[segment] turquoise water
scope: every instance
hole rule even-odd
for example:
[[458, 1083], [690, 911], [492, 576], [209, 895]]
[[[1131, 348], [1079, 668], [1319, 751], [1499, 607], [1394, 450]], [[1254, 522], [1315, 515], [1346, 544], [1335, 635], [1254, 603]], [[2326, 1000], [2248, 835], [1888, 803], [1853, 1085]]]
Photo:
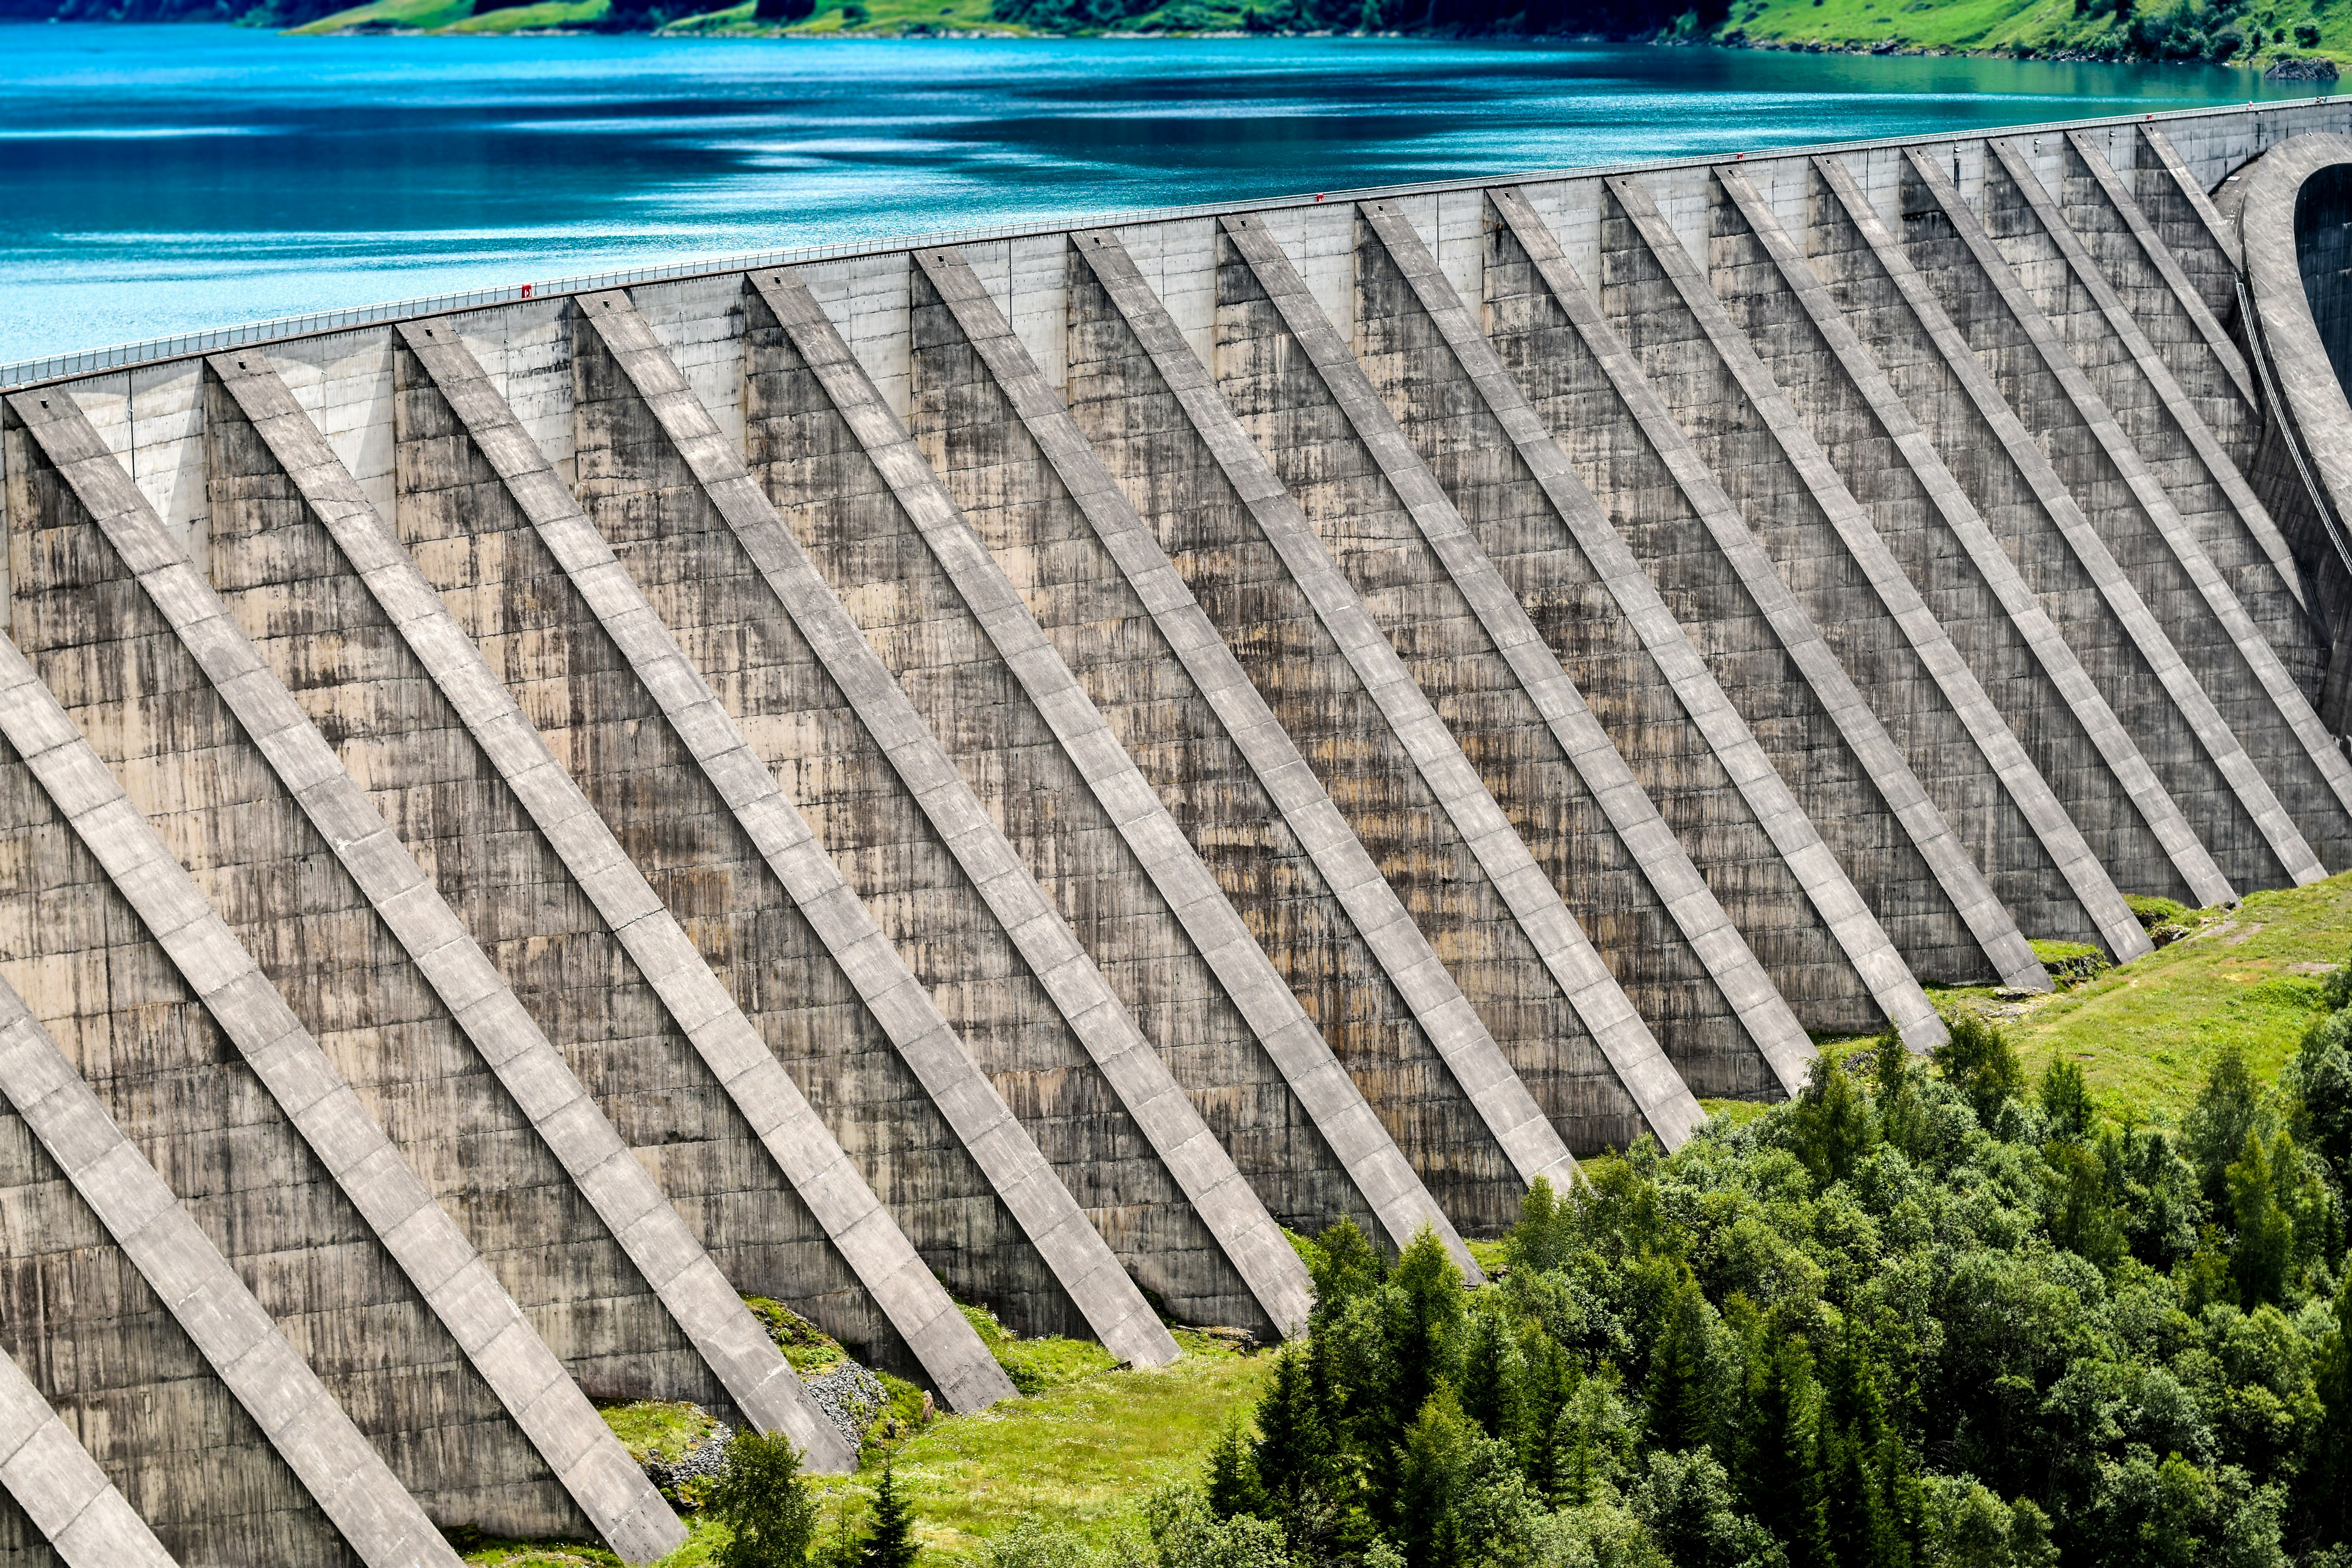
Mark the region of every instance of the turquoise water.
[[0, 362], [263, 317], [729, 253], [1121, 209], [2242, 101], [2261, 88], [2244, 72], [1626, 47], [1466, 44], [1376, 39], [740, 41], [609, 38], [289, 38], [230, 26], [0, 24]]

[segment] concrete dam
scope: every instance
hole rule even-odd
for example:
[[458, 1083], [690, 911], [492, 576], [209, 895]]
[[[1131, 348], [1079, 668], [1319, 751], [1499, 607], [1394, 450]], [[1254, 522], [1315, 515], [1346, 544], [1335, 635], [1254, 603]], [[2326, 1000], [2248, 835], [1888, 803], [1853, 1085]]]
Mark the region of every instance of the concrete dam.
[[1710, 1100], [1800, 1092], [1820, 1037], [1893, 1029], [1918, 1051], [1943, 1038], [1929, 985], [2048, 986], [2034, 939], [2147, 953], [2132, 894], [2205, 905], [2352, 868], [2352, 105], [2318, 101], [1168, 212], [502, 290], [75, 356], [0, 374], [7, 614], [0, 689], [0, 1563], [453, 1565], [444, 1530], [593, 1538], [649, 1561], [685, 1530], [597, 1414], [599, 1400], [686, 1399], [846, 1468], [855, 1451], [746, 1300], [776, 1300], [961, 1412], [1013, 1393], [959, 1303], [1150, 1366], [1176, 1355], [1171, 1322], [1297, 1331], [1311, 1289], [1288, 1237], [1350, 1216], [1381, 1245], [1495, 1235], [1581, 1153], [1689, 1138]]

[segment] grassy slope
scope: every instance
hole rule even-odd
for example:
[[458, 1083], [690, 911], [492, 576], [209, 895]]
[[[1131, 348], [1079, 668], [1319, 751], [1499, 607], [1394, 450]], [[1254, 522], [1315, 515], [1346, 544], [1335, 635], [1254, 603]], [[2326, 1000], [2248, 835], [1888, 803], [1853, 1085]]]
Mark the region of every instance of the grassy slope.
[[[664, 37], [882, 37], [936, 33], [979, 34], [1004, 37], [1032, 37], [1034, 29], [992, 19], [992, 0], [859, 0], [866, 16], [854, 21], [844, 13], [851, 0], [822, 0], [810, 18], [786, 26], [757, 20], [753, 0], [682, 19], [662, 29]], [[408, 30], [460, 35], [490, 35], [583, 26], [605, 15], [608, 0], [552, 0], [473, 16], [473, 0], [373, 0], [366, 4], [331, 15], [292, 31], [310, 34], [331, 34], [356, 30]], [[1240, 28], [1244, 0], [1175, 0], [1130, 24], [1131, 31], [1227, 31]]]
[[[1273, 1367], [1270, 1356], [1239, 1354], [1209, 1337], [1180, 1332], [1184, 1356], [1167, 1368], [1139, 1372], [1103, 1371], [1099, 1351], [1065, 1342], [1010, 1340], [990, 1321], [981, 1325], [999, 1359], [1057, 1384], [1031, 1397], [1010, 1400], [976, 1415], [945, 1417], [894, 1446], [897, 1472], [917, 1503], [926, 1562], [941, 1568], [985, 1563], [985, 1542], [1028, 1517], [1075, 1530], [1097, 1547], [1122, 1534], [1140, 1536], [1140, 1507], [1157, 1487], [1195, 1478], [1213, 1434], [1255, 1399]], [[2323, 974], [2352, 950], [2352, 872], [2303, 889], [2252, 894], [2238, 909], [2206, 911], [2194, 934], [2128, 966], [2049, 995], [2019, 1001], [1988, 989], [1940, 993], [1945, 1009], [1974, 1008], [2000, 1021], [2035, 1078], [2054, 1053], [2079, 1060], [2095, 1093], [2109, 1105], [2174, 1115], [2192, 1099], [2214, 1054], [2230, 1043], [2244, 1049], [2260, 1079], [2271, 1079], [2316, 1014]], [[584, 1568], [618, 1563], [594, 1548], [483, 1544], [467, 1560], [505, 1568]], [[878, 1469], [879, 1449], [857, 1477], [819, 1479], [829, 1519], [861, 1510]], [[698, 1521], [694, 1539], [661, 1568], [698, 1568], [712, 1560], [719, 1532]], [[608, 1420], [645, 1413], [641, 1443], [669, 1436], [649, 1406], [608, 1414]], [[1736, 1102], [1709, 1104], [1744, 1120], [1762, 1108]], [[1491, 1265], [1497, 1249], [1481, 1245], [1480, 1257]]]
[[[2096, 16], [2077, 16], [2074, 0], [1735, 0], [1720, 37], [1728, 42], [1848, 49], [1886, 45], [1907, 50], [2050, 54], [2112, 52], [2120, 35], [2112, 0], [2093, 5]], [[2352, 0], [2289, 0], [2269, 5], [2258, 2], [2241, 12], [2250, 46], [2244, 63], [2262, 65], [2279, 56], [2323, 55], [2352, 63]], [[2297, 45], [2294, 30], [2297, 24], [2316, 24], [2322, 36], [2316, 47]], [[2141, 0], [2141, 9], [2152, 15], [2167, 12], [2181, 0]], [[2284, 33], [2284, 41], [2271, 42], [2272, 32]]]
[[[946, 1418], [897, 1446], [895, 1473], [915, 1500], [926, 1562], [940, 1565], [985, 1562], [984, 1542], [1027, 1517], [1073, 1529], [1098, 1546], [1123, 1533], [1141, 1537], [1141, 1505], [1161, 1486], [1195, 1479], [1209, 1444], [1226, 1420], [1254, 1402], [1274, 1363], [1270, 1355], [1242, 1355], [1205, 1336], [1178, 1333], [1184, 1355], [1164, 1369], [1103, 1373], [967, 1416]], [[879, 1465], [870, 1463], [859, 1476], [823, 1483], [832, 1498], [869, 1495]]]
[[[991, 1343], [1002, 1361], [1024, 1351], [1034, 1367], [1050, 1363], [1072, 1377], [1033, 1396], [1010, 1399], [974, 1415], [945, 1417], [890, 1447], [897, 1477], [916, 1505], [924, 1563], [937, 1568], [986, 1563], [986, 1541], [1033, 1517], [1075, 1531], [1099, 1546], [1123, 1534], [1142, 1537], [1141, 1506], [1161, 1486], [1195, 1479], [1211, 1439], [1234, 1415], [1254, 1404], [1274, 1364], [1270, 1355], [1243, 1355], [1210, 1336], [1179, 1331], [1183, 1354], [1168, 1367], [1141, 1371], [1102, 1371], [1100, 1351], [1052, 1340]], [[618, 1559], [598, 1548], [572, 1544], [468, 1542], [466, 1561], [504, 1568], [619, 1568]], [[829, 1527], [845, 1514], [861, 1515], [878, 1475], [882, 1449], [872, 1446], [857, 1476], [814, 1478]], [[664, 1408], [635, 1406], [605, 1413], [633, 1447], [682, 1447]], [[657, 1568], [702, 1568], [724, 1539], [723, 1529], [698, 1518], [691, 1541]]]
[[2235, 911], [2213, 911], [2194, 934], [2135, 963], [2047, 997], [2006, 1005], [1979, 994], [1956, 994], [1956, 1005], [1975, 1006], [1998, 1018], [2036, 1079], [2049, 1058], [2063, 1052], [2079, 1062], [2096, 1094], [2112, 1105], [2150, 1111], [2177, 1110], [2192, 1099], [2216, 1053], [2229, 1044], [2242, 1047], [2259, 1079], [2273, 1078], [2317, 1013], [2322, 973], [2345, 962], [2352, 943], [2352, 873], [2298, 889], [2251, 894]]

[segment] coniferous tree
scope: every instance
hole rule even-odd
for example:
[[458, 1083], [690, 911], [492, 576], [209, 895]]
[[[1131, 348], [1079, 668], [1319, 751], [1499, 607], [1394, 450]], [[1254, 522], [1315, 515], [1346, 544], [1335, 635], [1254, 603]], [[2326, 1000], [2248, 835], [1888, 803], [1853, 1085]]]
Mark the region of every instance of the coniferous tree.
[[1811, 1351], [1804, 1338], [1790, 1334], [1769, 1342], [1751, 1365], [1743, 1430], [1738, 1449], [1740, 1491], [1746, 1510], [1789, 1549], [1793, 1568], [1811, 1562], [1813, 1506], [1820, 1492], [1812, 1421], [1817, 1394]]
[[2014, 1052], [1996, 1027], [1965, 1013], [1950, 1024], [1946, 1042], [1935, 1050], [1934, 1058], [1947, 1080], [1961, 1091], [1981, 1125], [1990, 1130], [2004, 1101], [2022, 1091], [2024, 1073]]
[[727, 1445], [727, 1466], [713, 1488], [708, 1506], [710, 1514], [730, 1527], [730, 1538], [715, 1556], [719, 1568], [803, 1568], [815, 1531], [816, 1509], [800, 1473], [801, 1457], [787, 1436], [746, 1430], [735, 1435]]
[[[2295, 1131], [2333, 1170], [2340, 1185], [2352, 1186], [2352, 1008], [2315, 1024], [2305, 1034], [2283, 1081], [2292, 1093], [2295, 1105]], [[2351, 965], [2338, 973], [2352, 973]]]
[[1243, 1515], [1265, 1517], [1268, 1512], [1265, 1492], [1259, 1481], [1253, 1447], [1243, 1436], [1237, 1424], [1228, 1423], [1211, 1447], [1204, 1489], [1209, 1508], [1221, 1519]]
[[2322, 1414], [2314, 1439], [2312, 1461], [2305, 1489], [2304, 1525], [2317, 1545], [2352, 1542], [2352, 1270], [2348, 1270], [2335, 1298], [2335, 1326], [2315, 1361], [2314, 1386]]
[[1461, 1272], [1432, 1228], [1424, 1225], [1404, 1249], [1388, 1277], [1386, 1297], [1386, 1340], [1393, 1382], [1386, 1399], [1389, 1429], [1399, 1435], [1417, 1419], [1423, 1405], [1454, 1365], [1464, 1312]]
[[1518, 1447], [1521, 1468], [1538, 1493], [1550, 1500], [1560, 1496], [1562, 1451], [1558, 1439], [1562, 1417], [1573, 1397], [1581, 1375], [1574, 1359], [1554, 1340], [1538, 1329], [1532, 1331], [1522, 1348], [1522, 1363], [1525, 1368]]
[[2053, 1057], [2046, 1068], [2039, 1089], [2039, 1101], [2053, 1137], [2077, 1141], [2088, 1135], [2098, 1119], [2081, 1067], [2063, 1057]]
[[1657, 1343], [1653, 1351], [1647, 1394], [1650, 1409], [1650, 1437], [1654, 1446], [1683, 1451], [1709, 1442], [1717, 1416], [1709, 1384], [1709, 1314], [1703, 1294], [1685, 1270], [1662, 1314]]
[[1891, 1028], [1878, 1037], [1873, 1046], [1874, 1108], [1880, 1137], [1913, 1161], [1921, 1157], [1926, 1149], [1927, 1138], [1927, 1114], [1920, 1101], [1908, 1048]]
[[1524, 1366], [1516, 1340], [1496, 1310], [1475, 1314], [1465, 1337], [1460, 1376], [1460, 1396], [1465, 1411], [1488, 1436], [1512, 1444], [1516, 1449], [1521, 1442], [1525, 1417]]
[[1256, 1413], [1257, 1437], [1250, 1455], [1251, 1467], [1266, 1508], [1248, 1510], [1277, 1519], [1305, 1498], [1328, 1487], [1333, 1461], [1333, 1436], [1324, 1417], [1307, 1355], [1294, 1346], [1281, 1352], [1274, 1380], [1260, 1399]]
[[856, 1561], [859, 1568], [912, 1568], [920, 1551], [913, 1534], [914, 1516], [912, 1507], [896, 1483], [894, 1465], [887, 1458], [875, 1497], [873, 1523], [863, 1541]]
[[2198, 1100], [2184, 1119], [2185, 1142], [2189, 1158], [2198, 1170], [2207, 1201], [2221, 1211], [2231, 1206], [2226, 1177], [2227, 1168], [2242, 1157], [2247, 1138], [2260, 1131], [2263, 1118], [2259, 1091], [2242, 1052], [2234, 1045], [2224, 1049], [2212, 1063]]
[[1821, 1187], [1847, 1178], [1869, 1148], [1874, 1133], [1867, 1106], [1838, 1056], [1825, 1052], [1815, 1058], [1808, 1084], [1791, 1115], [1791, 1148]]
[[2297, 1163], [2291, 1135], [2282, 1131], [2268, 1147], [2257, 1132], [2248, 1131], [2240, 1159], [2227, 1167], [2223, 1175], [2236, 1233], [2231, 1254], [2231, 1280], [2240, 1306], [2249, 1309], [2282, 1299], [2294, 1259], [2294, 1230], [2292, 1214], [2281, 1201], [2282, 1179], [2294, 1171]]
[[1432, 1394], [1407, 1432], [1397, 1457], [1397, 1480], [1390, 1510], [1391, 1533], [1404, 1554], [1408, 1568], [1454, 1568], [1467, 1557], [1454, 1526], [1454, 1508], [1480, 1433], [1462, 1410], [1451, 1389], [1442, 1386]]
[[1521, 1200], [1521, 1219], [1505, 1242], [1506, 1258], [1510, 1268], [1542, 1271], [1559, 1268], [1566, 1263], [1573, 1247], [1576, 1217], [1573, 1198], [1556, 1190], [1549, 1177], [1539, 1175]]

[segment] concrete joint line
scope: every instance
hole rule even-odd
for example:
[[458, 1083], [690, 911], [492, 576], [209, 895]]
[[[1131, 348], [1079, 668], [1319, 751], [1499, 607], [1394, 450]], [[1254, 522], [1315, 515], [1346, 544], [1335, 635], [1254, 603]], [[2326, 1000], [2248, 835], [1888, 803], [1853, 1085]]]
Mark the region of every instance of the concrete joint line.
[[[1205, 419], [1223, 434], [1232, 448], [1227, 478], [1262, 498], [1244, 502], [1447, 816], [1461, 835], [1664, 1147], [1677, 1148], [1705, 1116], [1608, 973], [1587, 938], [1359, 595], [1221, 395], [1210, 388], [1187, 411], [1198, 429]], [[1247, 219], [1225, 219], [1223, 226], [1240, 242], [1249, 232]], [[1399, 496], [1408, 507], [1428, 498], [1423, 484]]]
[[2106, 203], [2131, 235], [2137, 247], [2160, 277], [2210, 352], [2229, 376], [2247, 411], [2259, 416], [2262, 408], [2246, 360], [2189, 280], [2179, 261], [2156, 230], [2137, 199], [2126, 185], [2095, 139], [2081, 132], [2068, 132], [2066, 142], [2084, 163]]
[[[1937, 348], [1943, 364], [1962, 386], [2123, 628], [2250, 818], [2282, 810], [2206, 692], [2023, 424], [1843, 163], [1826, 156], [1813, 160], [1847, 221], [1854, 227]], [[2235, 902], [2237, 893], [2206, 852], [2192, 861], [2176, 857], [2175, 863], [2198, 896], [2209, 902]]]
[[[146, 1158], [135, 1148], [12, 986], [0, 980], [0, 1089], [181, 1328], [354, 1552], [371, 1568], [457, 1567], [458, 1559], [413, 1498], [284, 1336]], [[148, 1555], [124, 1521], [128, 1505], [113, 1518], [113, 1533], [134, 1552], [168, 1563], [159, 1545]], [[5, 675], [30, 674], [12, 646], [0, 639], [0, 663], [16, 665]], [[14, 1480], [10, 1468], [30, 1458], [22, 1444], [0, 1468], [0, 1480]], [[51, 1497], [27, 1510], [37, 1520], [58, 1500]]]
[[2063, 215], [2053, 198], [2009, 139], [1988, 143], [2005, 174], [2023, 195], [2041, 229], [2060, 252], [2072, 274], [2084, 288], [2197, 460], [2225, 498], [2237, 521], [2270, 563], [2298, 607], [2309, 615], [2299, 570], [2275, 524], [2116, 291]]
[[[1223, 470], [1243, 504], [1280, 491], [1262, 460], [1254, 471], [1239, 476], [1229, 465], [1257, 455], [1228, 409], [1220, 422], [1211, 413], [1226, 405], [1209, 383], [1209, 375], [1116, 235], [1101, 229], [1073, 235], [1073, 243], [1115, 310], [1177, 402], [1206, 456]], [[1473, 1031], [1449, 1020], [1429, 1032], [1432, 1043], [1525, 1184], [1556, 1173], [1566, 1185], [1577, 1171], [1567, 1144], [1482, 1022]], [[1368, 914], [1412, 922], [1402, 903], [1392, 896], [1367, 904]], [[1311, 769], [1301, 758], [1296, 788], [1305, 799], [1308, 782], [1328, 800]], [[1374, 927], [1351, 905], [1347, 910], [1370, 942], [1388, 919]], [[1250, 707], [1265, 716], [1265, 730], [1279, 734], [1279, 722], [1262, 702]], [[1385, 881], [1365, 855], [1361, 873], [1372, 881]], [[1340, 817], [1341, 843], [1362, 847]], [[1449, 1001], [1427, 1013], [1415, 1012], [1423, 1019], [1452, 1013]], [[1475, 1016], [1475, 1009], [1463, 998], [1460, 1016]], [[1393, 963], [1389, 970], [1403, 991], [1404, 980]], [[1269, 781], [1266, 791], [1281, 800], [1285, 794]], [[1429, 966], [1443, 969], [1433, 953]], [[1461, 996], [1447, 979], [1445, 990]], [[1335, 869], [1349, 869], [1346, 859]]]
[[[928, 1289], [910, 1296], [881, 1290], [916, 1255], [887, 1215], [870, 1225], [880, 1200], [845, 1165], [846, 1156], [720, 984], [466, 633], [273, 371], [238, 371], [230, 356], [215, 356], [212, 366], [308, 498], [314, 475], [348, 499], [342, 506], [312, 505], [349, 560], [383, 563], [362, 579], [478, 742], [490, 723], [517, 741], [482, 748], [743, 1116], [783, 1173], [908, 1343], [933, 1319], [954, 1310], [943, 1289], [923, 1272]], [[797, 1377], [782, 1396], [803, 1407], [794, 1436], [814, 1468], [854, 1468], [855, 1457], [832, 1424], [797, 1388]], [[944, 1390], [964, 1386], [963, 1367], [954, 1362], [929, 1370]], [[995, 1370], [975, 1333], [963, 1349]]]
[[[652, 1178], [633, 1160], [605, 1181], [585, 1182], [621, 1141], [592, 1102], [567, 1115], [562, 1110], [586, 1100], [586, 1091], [352, 778], [337, 763], [309, 787], [289, 791], [361, 891], [585, 1196], [744, 1413], [764, 1430], [791, 1430], [805, 1413], [782, 1389], [798, 1387], [786, 1363], [714, 1268], [656, 1276], [664, 1258], [705, 1257]], [[173, 578], [184, 591], [149, 595], [283, 784], [286, 753], [270, 741], [290, 735], [303, 750], [333, 754], [130, 480], [110, 457], [106, 471], [80, 464], [76, 484], [104, 488], [82, 492], [110, 542], [146, 586], [152, 579]], [[78, 424], [89, 444], [98, 439], [77, 410], [50, 416], [50, 424]]]
[[[1814, 1053], [1810, 1038], [1666, 824], [1521, 603], [1412, 447], [1332, 323], [1261, 224], [1230, 219], [1225, 226], [1296, 341], [1301, 345], [1452, 582], [1638, 865], [1655, 896], [1695, 952], [1790, 1097], [1803, 1089]], [[1418, 295], [1428, 286], [1420, 275], [1426, 254], [1402, 217], [1384, 204], [1373, 203], [1358, 209]]]
[[[1665, 224], [1645, 187], [1633, 181], [1611, 179], [1607, 185], [1728, 375], [1763, 421], [1767, 432], [1915, 651], [1938, 690], [1997, 775], [2014, 761], [2041, 787], [2015, 803], [2030, 820], [2042, 805], [2063, 818], [2063, 813], [1888, 551], [1683, 247]], [[1801, 605], [1743, 518], [1744, 543], [1765, 557], [1791, 618], [1803, 615], [1807, 637], [1837, 674], [1822, 690], [1841, 716], [1840, 728], [1887, 796], [1913, 829], [1912, 837], [1987, 957], [2012, 989], [2047, 990], [2051, 981], [1979, 867]]]
[[[1108, 1346], [1126, 1359], [1125, 1324], [1157, 1321], [1034, 1143], [969, 1055], [738, 727], [455, 333], [423, 325], [402, 327], [403, 336], [569, 581], [574, 586], [801, 913], [997, 1194], [1029, 1187], [1034, 1203], [1011, 1206], [1024, 1233]], [[950, 1408], [974, 1411], [1014, 1391], [957, 1312], [925, 1329], [925, 1367], [954, 1373], [940, 1390]], [[1071, 1289], [1106, 1263], [1132, 1300], [1124, 1310]], [[918, 1301], [940, 1289], [926, 1266], [902, 1288]], [[647, 680], [657, 664], [680, 679]]]
[[0, 1483], [68, 1568], [178, 1568], [172, 1556], [12, 1358], [0, 1352]]
[[[756, 275], [752, 284], [771, 308], [945, 572], [1174, 915], [1356, 1185], [1402, 1247], [1423, 1224], [1432, 1226], [1458, 1258], [1468, 1258], [1467, 1248], [1409, 1165], [1191, 844], [899, 424], [795, 273]], [[917, 257], [927, 274], [956, 271], [935, 257]]]
[[[1923, 492], [1993, 592], [2008, 618], [2100, 749], [2102, 757], [2161, 837], [2168, 826], [2176, 841], [2193, 845], [2193, 834], [2027, 586], [1796, 246], [1740, 171], [1719, 167], [1714, 174], [1833, 358], [1916, 477]], [[1947, 691], [1983, 750], [2119, 962], [2153, 952], [2152, 943], [2066, 811], [1969, 671], [1963, 685]], [[1882, 598], [1906, 618], [1929, 615], [1918, 593], [1856, 504], [1852, 523], [1899, 582]], [[1938, 654], [1968, 671], [1958, 653], [1937, 625], [1934, 638]], [[1913, 639], [1924, 659], [1929, 645]], [[1867, 566], [1875, 583], [1881, 567]]]
[[[1933, 160], [1906, 153], [1945, 216], [2106, 458], [2231, 642], [2340, 801], [2352, 810], [2352, 773], [2239, 602], [2082, 371], [1942, 169]], [[2298, 886], [2326, 875], [2314, 853], [2243, 750], [2233, 746], [2229, 760], [2214, 759], [2226, 774], [2245, 774], [2238, 791], [2274, 853]]]
[[[583, 318], [615, 353], [617, 360], [780, 603], [907, 785], [929, 820], [1143, 1133], [1271, 1314], [1283, 1295], [1264, 1270], [1276, 1265], [1254, 1246], [1252, 1217], [1218, 1207], [1185, 1184], [1186, 1169], [1171, 1156], [1206, 1129], [1187, 1100], [1173, 1091], [1173, 1082], [1065, 922], [1055, 913], [960, 773], [731, 447], [717, 437], [709, 416], [625, 295], [613, 295]], [[1134, 1325], [1146, 1364], [1173, 1359], [1173, 1342], [1153, 1320]]]
[[[961, 257], [945, 251], [919, 253], [918, 259], [1077, 507], [1286, 824], [1434, 1048], [1464, 1086], [1470, 1059], [1488, 1068], [1501, 1052], [1399, 900], [1159, 544]], [[1400, 1245], [1399, 1220], [1410, 1221], [1412, 1203], [1433, 1205], [1415, 1174], [1411, 1188], [1400, 1189], [1397, 1218], [1382, 1217]], [[1478, 1278], [1475, 1260], [1464, 1266]]]
[[[550, 1466], [615, 1550], [642, 1560], [662, 1555], [683, 1542], [684, 1530], [625, 1455], [550, 1349], [532, 1333], [506, 1290], [350, 1089], [323, 1052], [12, 644], [0, 637], [0, 727], [62, 810], [58, 779], [102, 781], [103, 805], [68, 816], [77, 833], [315, 1154], [499, 1400], [519, 1422], [536, 1405], [538, 1429], [525, 1428], [536, 1447], [542, 1433], [559, 1442], [558, 1453], [602, 1453], [603, 1468], [632, 1479], [617, 1489], [573, 1466]], [[490, 1339], [509, 1327], [520, 1331], [512, 1346], [495, 1355], [483, 1352]], [[569, 1395], [551, 1402], [545, 1390], [558, 1383]]]
[[[1649, 577], [1501, 363], [1500, 358], [1424, 249], [1406, 275], [1454, 353], [1543, 489], [1549, 501], [1664, 675], [1684, 710], [1883, 1011], [1914, 1048], [1925, 1050], [1945, 1037], [1941, 1022], [1882, 926], [1830, 851]], [[1550, 234], [1516, 187], [1497, 187], [1485, 193], [1591, 352], [1612, 374], [1628, 368], [1627, 358]], [[1641, 416], [1625, 384], [1612, 382], [1639, 425]], [[1398, 239], [1420, 245], [1408, 227]]]

